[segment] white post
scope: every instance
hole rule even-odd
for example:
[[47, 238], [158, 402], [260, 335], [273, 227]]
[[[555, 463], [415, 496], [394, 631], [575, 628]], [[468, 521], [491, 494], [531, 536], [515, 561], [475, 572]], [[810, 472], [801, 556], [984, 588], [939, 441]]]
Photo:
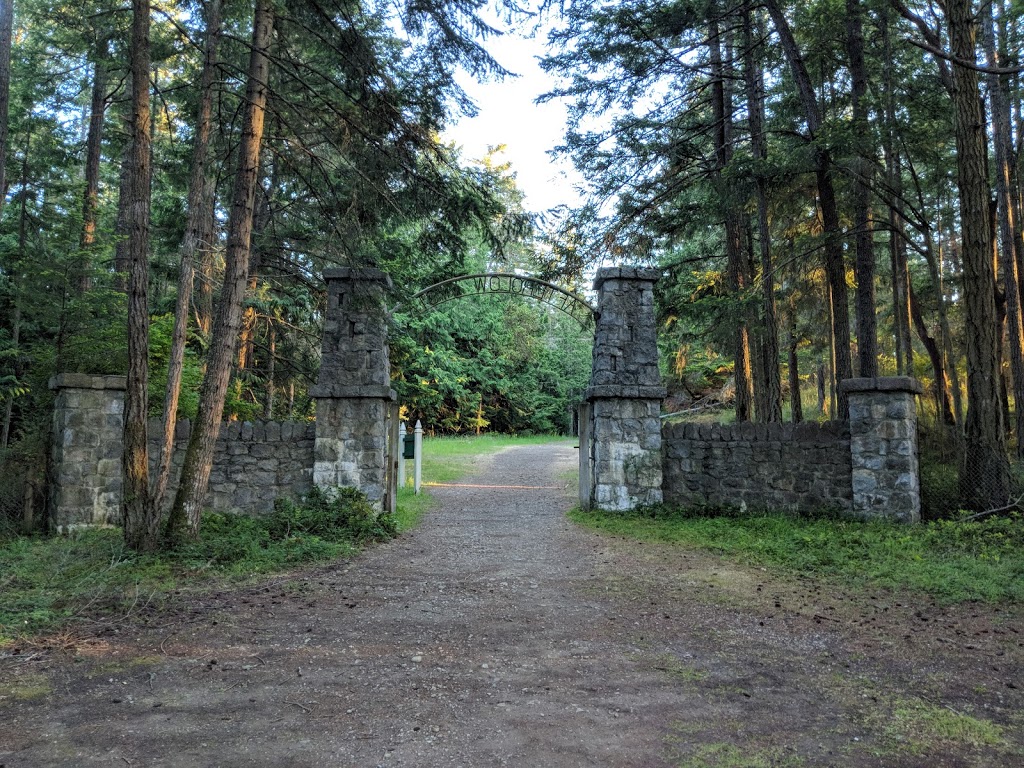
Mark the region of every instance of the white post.
[[421, 486], [422, 462], [422, 444], [423, 428], [420, 420], [417, 419], [414, 430], [414, 493], [419, 495]]
[[400, 422], [399, 430], [398, 451], [398, 487], [401, 489], [406, 486], [406, 462], [404, 456], [404, 448], [407, 431], [406, 426], [404, 422]]

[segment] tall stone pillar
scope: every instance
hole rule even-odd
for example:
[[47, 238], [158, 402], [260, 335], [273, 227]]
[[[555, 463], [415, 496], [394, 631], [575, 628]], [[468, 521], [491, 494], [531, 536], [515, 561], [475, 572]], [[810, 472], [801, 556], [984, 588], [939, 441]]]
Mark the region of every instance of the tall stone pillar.
[[385, 301], [385, 293], [391, 286], [390, 278], [380, 270], [364, 268], [340, 268], [325, 271], [328, 299], [322, 345], [322, 361], [317, 385], [310, 391], [316, 399], [316, 426], [314, 452], [313, 483], [319, 487], [351, 486], [362, 490], [379, 511], [386, 493], [387, 421], [391, 404], [398, 398], [391, 388]]
[[661, 405], [667, 391], [660, 385], [653, 288], [660, 275], [659, 270], [631, 267], [600, 269], [594, 283], [599, 295], [591, 380], [585, 397], [589, 405], [589, 446], [590, 454], [589, 505], [600, 509], [621, 511], [662, 502]]
[[915, 396], [923, 392], [921, 384], [911, 377], [890, 377], [886, 378], [856, 378], [840, 382], [840, 389], [848, 395], [850, 419], [853, 513], [862, 518], [884, 518], [913, 524], [920, 520], [920, 487]]
[[126, 377], [63, 373], [52, 378], [49, 385], [56, 393], [53, 417], [51, 453], [48, 466], [47, 503], [48, 522], [51, 529], [64, 533], [81, 526], [119, 524], [122, 487], [121, 459], [123, 448], [123, 424]]

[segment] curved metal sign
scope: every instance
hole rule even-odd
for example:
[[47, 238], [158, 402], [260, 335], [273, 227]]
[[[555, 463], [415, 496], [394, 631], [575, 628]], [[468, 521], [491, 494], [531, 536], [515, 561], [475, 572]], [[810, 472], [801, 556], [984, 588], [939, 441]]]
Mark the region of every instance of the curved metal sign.
[[[521, 296], [549, 304], [574, 319], [583, 327], [590, 325], [597, 314], [595, 308], [584, 299], [556, 285], [536, 278], [510, 273], [482, 273], [451, 278], [427, 287], [412, 296], [408, 302], [420, 301], [429, 308], [455, 299], [486, 294], [505, 294]], [[403, 305], [399, 304], [391, 310], [391, 315]]]

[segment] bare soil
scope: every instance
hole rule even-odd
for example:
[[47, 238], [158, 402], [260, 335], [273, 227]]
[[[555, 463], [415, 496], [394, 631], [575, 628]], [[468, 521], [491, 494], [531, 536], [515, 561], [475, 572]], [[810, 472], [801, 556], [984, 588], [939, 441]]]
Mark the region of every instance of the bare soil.
[[973, 604], [945, 608], [907, 594], [854, 592], [725, 561], [710, 554], [610, 538], [579, 529], [565, 519], [576, 455], [571, 443], [513, 448], [482, 460], [464, 487], [436, 488], [437, 506], [418, 529], [349, 561], [290, 575], [267, 584], [172, 604], [102, 628], [59, 652], [0, 658], [0, 767], [84, 766], [712, 766], [1024, 766], [1024, 627], [1021, 610]]

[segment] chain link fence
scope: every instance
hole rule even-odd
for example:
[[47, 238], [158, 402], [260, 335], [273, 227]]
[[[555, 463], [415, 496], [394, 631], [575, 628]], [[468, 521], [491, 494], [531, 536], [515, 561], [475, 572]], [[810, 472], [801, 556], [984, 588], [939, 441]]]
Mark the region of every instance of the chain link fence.
[[[935, 519], [953, 516], [963, 505], [961, 499], [961, 473], [965, 471], [965, 441], [961, 425], [949, 423], [940, 413], [933, 397], [922, 395], [917, 398], [920, 477], [921, 483], [922, 519]], [[1009, 504], [1024, 491], [1024, 467], [1010, 455], [1011, 482]]]

